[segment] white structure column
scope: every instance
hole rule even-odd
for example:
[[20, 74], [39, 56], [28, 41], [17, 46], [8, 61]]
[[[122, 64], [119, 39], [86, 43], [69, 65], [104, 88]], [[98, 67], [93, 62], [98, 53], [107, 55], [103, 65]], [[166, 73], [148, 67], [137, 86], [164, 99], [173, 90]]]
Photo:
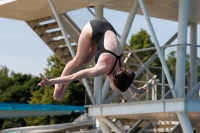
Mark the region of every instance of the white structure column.
[[[95, 77], [94, 80], [94, 93], [95, 103], [97, 104], [101, 104], [102, 102], [102, 96], [103, 80], [103, 76], [97, 76], [99, 77]], [[95, 19], [102, 20], [103, 20], [103, 5], [98, 4], [98, 5], [95, 6]], [[103, 133], [111, 133], [111, 131], [109, 127], [105, 122], [101, 120], [101, 117], [97, 117], [97, 119], [100, 125], [101, 129]]]
[[[102, 95], [103, 81], [103, 77], [101, 76], [97, 76], [99, 77], [95, 77], [94, 80], [94, 93], [95, 103], [97, 104], [101, 104], [102, 102]], [[103, 20], [103, 5], [96, 5], [95, 8], [95, 19]]]
[[[138, 0], [135, 0], [132, 7], [127, 20], [126, 24], [121, 37], [120, 43], [122, 47], [123, 48], [127, 38], [129, 32], [133, 22], [133, 20], [136, 14], [138, 8], [139, 2], [138, 4]], [[109, 79], [107, 77], [103, 87], [103, 93], [102, 91], [103, 97], [102, 95], [102, 100], [103, 102], [106, 98], [110, 85], [109, 83], [110, 83]], [[98, 7], [97, 9], [99, 10]]]
[[[189, 85], [190, 90], [197, 84], [198, 80], [198, 76], [197, 73], [198, 75], [197, 64], [197, 47], [193, 46], [190, 46], [190, 73], [189, 71], [190, 75], [190, 87]], [[197, 45], [197, 24], [195, 23], [190, 23], [190, 43], [193, 44]], [[198, 98], [199, 95], [198, 92], [197, 92], [194, 97], [197, 98]]]
[[[178, 25], [178, 44], [182, 44], [182, 45], [177, 47], [177, 55], [176, 72], [176, 79], [175, 88], [177, 91], [177, 97], [180, 98], [184, 98], [185, 94], [184, 92], [185, 90], [185, 77], [186, 53], [187, 32], [188, 20], [189, 1], [190, 0], [179, 0], [179, 4]], [[187, 113], [183, 112], [178, 112], [177, 115], [181, 124], [182, 129], [184, 133], [193, 133], [193, 130], [189, 119]]]
[[99, 5], [95, 5], [95, 19], [103, 20], [103, 5], [97, 4]]
[[176, 75], [175, 88], [177, 92], [177, 97], [179, 98], [183, 98], [185, 94], [184, 92], [185, 90], [185, 77], [186, 53], [187, 34], [188, 18], [188, 10], [189, 0], [180, 0], [179, 3], [179, 7], [178, 30], [178, 44], [182, 44], [181, 46], [177, 46], [177, 54], [176, 71]]

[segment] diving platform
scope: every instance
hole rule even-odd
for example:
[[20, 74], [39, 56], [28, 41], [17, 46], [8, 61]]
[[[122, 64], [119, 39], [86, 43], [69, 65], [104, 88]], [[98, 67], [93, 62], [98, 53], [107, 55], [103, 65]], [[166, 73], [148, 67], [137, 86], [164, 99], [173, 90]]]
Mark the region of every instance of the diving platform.
[[70, 115], [73, 111], [74, 113], [78, 113], [82, 114], [85, 110], [85, 107], [81, 106], [60, 105], [48, 104], [34, 104], [16, 103], [0, 103], [0, 118], [12, 118], [27, 117], [40, 116], [57, 115]]
[[116, 119], [136, 119], [151, 120], [160, 121], [158, 120], [167, 121], [179, 121], [178, 119], [177, 112], [182, 112], [187, 113], [191, 122], [198, 122], [200, 118], [200, 100], [195, 100], [175, 99], [169, 99], [167, 100], [146, 101], [145, 101], [126, 103], [118, 103], [104, 104], [88, 106], [89, 110], [88, 112], [89, 116], [100, 117], [112, 117]]
[[[48, 0], [28, 0], [30, 1], [24, 0], [10, 0], [11, 2], [6, 4], [0, 5], [1, 6], [0, 11], [0, 17], [8, 18], [26, 21], [41, 20], [48, 17], [47, 16], [52, 16], [52, 11], [49, 5], [49, 4]], [[103, 5], [104, 8], [106, 8], [119, 11], [127, 12], [129, 13], [135, 0], [80, 0], [53, 0], [53, 2], [56, 8], [58, 14], [63, 14], [67, 12], [83, 8], [89, 7], [93, 7], [97, 5]], [[152, 17], [169, 20], [174, 21], [178, 21], [178, 12], [179, 0], [169, 0], [165, 1], [155, 0], [144, 0], [147, 9], [150, 16]], [[200, 9], [198, 8], [200, 4], [200, 0], [189, 0], [189, 20], [192, 22], [200, 23], [200, 17], [198, 17], [198, 14], [200, 14]], [[137, 11], [137, 14], [143, 15], [142, 9], [139, 7]], [[8, 1], [6, 0], [1, 0], [4, 1]]]
[[[198, 74], [199, 73], [198, 54], [199, 48], [198, 41], [197, 27], [200, 22], [200, 0], [109, 0], [12, 0], [8, 2], [0, 5], [0, 17], [25, 21], [29, 26], [38, 36], [55, 54], [65, 64], [75, 56], [79, 37], [81, 31], [80, 22], [85, 21], [83, 16], [77, 22], [69, 13], [75, 11], [82, 9], [86, 9], [88, 14], [82, 15], [85, 16], [89, 15], [96, 19], [106, 20], [104, 13], [104, 8], [128, 13], [128, 17], [125, 21], [125, 25], [122, 34], [118, 34], [121, 45], [124, 49], [124, 62], [127, 67], [137, 68], [135, 71], [136, 75], [133, 84], [138, 86], [140, 85], [148, 87], [147, 93], [139, 94], [134, 91], [135, 86], [131, 86], [127, 91], [122, 93], [110, 91], [109, 82], [108, 78], [101, 76], [90, 79], [82, 79], [81, 81], [86, 89], [92, 105], [85, 105], [88, 109], [88, 115], [95, 118], [99, 122], [100, 128], [96, 128], [90, 133], [109, 133], [113, 132], [120, 133], [131, 133], [135, 132], [142, 133], [162, 132], [163, 133], [187, 133], [200, 132], [200, 107], [199, 92], [200, 84]], [[134, 22], [136, 15], [144, 16], [151, 37], [155, 47], [146, 48], [134, 50], [126, 42], [131, 27]], [[177, 23], [177, 32], [168, 39], [165, 44], [160, 44], [155, 31], [151, 19], [156, 18], [172, 21]], [[170, 65], [177, 67], [172, 70], [166, 62], [167, 54], [172, 51], [170, 48], [175, 49], [175, 63]], [[94, 61], [92, 60], [86, 67], [94, 67]], [[152, 64], [156, 64], [159, 59], [160, 66], [152, 66]], [[148, 59], [144, 60], [143, 55], [149, 55]], [[186, 64], [186, 59], [190, 60]], [[0, 0], [5, 2], [8, 0]], [[162, 25], [167, 27], [169, 25]], [[22, 112], [25, 114], [29, 112]]]

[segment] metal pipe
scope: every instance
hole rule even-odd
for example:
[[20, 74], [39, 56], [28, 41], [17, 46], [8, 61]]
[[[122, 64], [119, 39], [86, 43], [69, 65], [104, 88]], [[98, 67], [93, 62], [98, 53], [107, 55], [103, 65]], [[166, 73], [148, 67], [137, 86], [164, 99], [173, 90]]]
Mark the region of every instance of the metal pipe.
[[152, 38], [155, 44], [157, 52], [160, 58], [161, 63], [165, 72], [167, 79], [171, 89], [172, 89], [172, 93], [174, 97], [176, 97], [176, 93], [174, 89], [174, 84], [173, 82], [170, 74], [166, 63], [164, 59], [164, 57], [158, 41], [152, 25], [150, 19], [145, 5], [143, 0], [139, 0], [140, 4], [141, 7], [146, 20], [151, 33]]
[[[190, 78], [190, 82], [189, 86], [190, 84], [189, 88], [190, 90], [197, 84], [198, 80], [198, 76], [197, 73], [198, 75], [197, 65], [198, 67], [197, 62], [197, 47], [193, 46], [190, 46], [190, 73], [189, 71]], [[191, 23], [190, 26], [190, 43], [195, 44], [197, 44], [197, 24], [195, 23]], [[197, 99], [199, 95], [197, 94], [199, 93], [196, 93], [196, 97]]]
[[99, 5], [95, 5], [95, 19], [103, 20], [104, 16], [103, 18], [103, 5], [97, 4]]
[[122, 47], [123, 50], [125, 43], [127, 39], [127, 37], [129, 33], [131, 27], [135, 16], [138, 9], [139, 4], [138, 0], [135, 0], [132, 7], [128, 17], [127, 21], [125, 25], [125, 27], [122, 34], [121, 38], [120, 43]]
[[75, 53], [71, 45], [70, 40], [69, 40], [67, 35], [65, 31], [62, 23], [58, 14], [57, 13], [56, 9], [52, 1], [53, 0], [48, 0], [50, 6], [54, 15], [59, 26], [64, 37], [70, 52], [73, 58], [74, 56], [75, 58]]
[[[165, 99], [165, 76], [163, 68], [162, 69], [162, 100]], [[163, 54], [165, 55], [165, 50], [163, 48]], [[165, 56], [163, 57], [165, 58]]]
[[[96, 104], [101, 104], [102, 102], [102, 95], [103, 79], [102, 74], [101, 76], [95, 77], [94, 80], [94, 92]], [[95, 8], [95, 19], [103, 20], [103, 5], [96, 5]], [[106, 133], [108, 132], [109, 133], [111, 132], [108, 126], [109, 125], [104, 124], [106, 123], [101, 120], [102, 119], [97, 118], [98, 120], [102, 131]]]
[[179, 9], [178, 26], [178, 39], [177, 43], [180, 44], [184, 44], [182, 45], [177, 47], [177, 54], [176, 69], [175, 86], [175, 88], [177, 92], [177, 97], [180, 98], [184, 98], [185, 94], [184, 91], [186, 90], [184, 89], [185, 83], [185, 74], [186, 56], [186, 47], [185, 43], [187, 42], [187, 35], [188, 17], [188, 9], [189, 1], [187, 0], [180, 0], [179, 3]]
[[86, 79], [87, 78], [83, 78], [82, 80], [86, 89], [91, 100], [92, 104], [95, 104], [95, 102], [92, 92], [88, 83]]
[[149, 80], [149, 70], [150, 69], [146, 68], [146, 83], [147, 87], [146, 96], [146, 101], [150, 100], [149, 99], [149, 90], [148, 92], [149, 88], [149, 82], [148, 84]]
[[[182, 98], [184, 97], [185, 85], [185, 76], [186, 52], [186, 47], [185, 43], [187, 42], [187, 34], [188, 18], [189, 0], [179, 0], [179, 5], [178, 30], [178, 44], [185, 44], [177, 47], [177, 56], [176, 71], [176, 75], [175, 88], [177, 91], [177, 96], [178, 98]], [[193, 133], [193, 130], [189, 119], [187, 114], [184, 112], [178, 112], [177, 115], [181, 124], [182, 129], [184, 133]]]
[[183, 112], [178, 112], [177, 115], [181, 124], [182, 129], [183, 133], [193, 133], [193, 130], [189, 119], [187, 113]]
[[123, 133], [123, 131], [108, 118], [102, 117], [101, 116], [101, 120], [104, 122], [112, 129], [117, 133]]
[[133, 133], [144, 120], [140, 119], [131, 127], [131, 129], [126, 133]]
[[[101, 76], [95, 77], [94, 80], [94, 93], [96, 104], [101, 104], [102, 102], [102, 91], [103, 83], [103, 79], [102, 74]], [[95, 19], [103, 20], [103, 5], [96, 5], [95, 8]]]
[[140, 68], [135, 72], [135, 80], [149, 65], [159, 56], [157, 54], [153, 54]]
[[191, 90], [191, 92], [190, 90], [186, 96], [187, 100], [188, 99], [192, 98], [199, 89], [200, 87], [200, 82], [198, 82]]
[[[71, 45], [70, 40], [69, 40], [64, 28], [59, 16], [57, 13], [56, 9], [52, 1], [53, 0], [48, 0], [50, 6], [55, 17], [58, 24], [65, 39], [67, 45], [69, 49], [70, 53], [72, 56], [73, 57], [75, 57], [75, 53]], [[95, 103], [93, 97], [92, 98], [92, 93], [88, 84], [87, 80], [85, 79], [86, 78], [82, 79], [85, 86], [88, 92], [88, 94], [93, 104]]]
[[110, 86], [110, 81], [108, 77], [107, 77], [104, 83], [102, 91], [102, 102], [104, 103], [105, 100], [109, 90]]
[[101, 129], [103, 133], [111, 133], [111, 131], [109, 127], [110, 126], [105, 125], [107, 124], [101, 120], [101, 117], [97, 117], [97, 119], [100, 125]]
[[[134, 2], [131, 10], [129, 14], [129, 16], [126, 23], [123, 33], [121, 38], [120, 43], [122, 47], [123, 48], [129, 32], [130, 30], [131, 25], [135, 16], [136, 12], [138, 8], [138, 0], [134, 0], [136, 1]], [[103, 102], [106, 98], [106, 96], [108, 92], [109, 88], [109, 84], [110, 82], [108, 78], [107, 77], [103, 87], [102, 93], [103, 95], [102, 100]]]
[[113, 92], [115, 93], [111, 93], [113, 94], [107, 98], [104, 102], [104, 103], [108, 103], [112, 102], [113, 99], [117, 97], [120, 93], [118, 92]]

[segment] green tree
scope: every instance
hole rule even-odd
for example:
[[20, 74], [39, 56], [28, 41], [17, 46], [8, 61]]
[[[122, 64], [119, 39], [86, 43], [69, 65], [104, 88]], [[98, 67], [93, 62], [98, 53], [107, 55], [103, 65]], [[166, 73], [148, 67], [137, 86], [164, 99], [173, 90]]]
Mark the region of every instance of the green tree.
[[[9, 71], [7, 67], [5, 66], [0, 66], [0, 80], [1, 78], [0, 83], [0, 96], [4, 94], [4, 92], [6, 89], [14, 84], [13, 80], [9, 77]], [[1, 97], [0, 100], [1, 102]]]
[[[139, 50], [139, 49], [141, 50], [145, 48], [150, 48], [155, 47], [154, 43], [152, 41], [150, 36], [147, 32], [146, 30], [142, 29], [136, 34], [133, 34], [131, 37], [131, 38], [129, 42], [129, 49], [127, 48], [124, 49], [126, 50], [130, 50], [128, 49], [135, 50]], [[143, 63], [149, 59], [149, 57], [151, 57], [156, 51], [154, 48], [153, 50], [143, 51], [139, 51], [132, 53], [131, 58], [130, 56], [131, 60], [128, 60], [128, 63], [134, 63], [137, 67], [132, 67], [133, 70], [137, 70], [138, 67], [140, 67], [142, 61], [142, 63]], [[160, 60], [158, 59], [157, 59], [150, 65], [153, 66], [161, 66]]]
[[35, 85], [40, 81], [40, 78], [38, 77], [34, 77], [31, 75], [24, 74], [11, 72], [11, 75], [4, 75], [3, 80], [6, 80], [5, 83], [0, 84], [0, 86], [3, 86], [0, 89], [2, 93], [0, 96], [0, 101], [3, 102], [10, 102], [23, 103], [27, 103], [27, 102], [31, 96], [31, 90], [34, 91], [40, 88]]
[[[143, 64], [144, 63], [156, 52], [155, 45], [151, 39], [151, 37], [147, 32], [146, 30], [142, 29], [136, 34], [133, 34], [129, 42], [129, 48], [124, 49], [127, 50], [135, 50], [131, 55], [129, 59], [126, 64], [126, 67], [129, 67], [135, 71], [137, 71]], [[150, 73], [149, 78], [151, 78], [155, 75], [157, 75], [157, 79], [161, 79], [162, 73], [161, 69], [157, 69], [157, 67], [161, 67], [161, 63], [159, 58], [158, 58], [152, 62], [148, 68], [148, 69]], [[135, 80], [143, 81], [146, 82], [146, 71], [145, 71], [139, 75]], [[145, 84], [143, 83], [134, 82], [134, 85], [137, 86], [142, 86]], [[151, 98], [151, 93], [149, 93], [149, 98]], [[148, 49], [149, 50], [144, 50], [144, 49]], [[158, 91], [160, 90], [159, 88]]]
[[[9, 73], [9, 69], [5, 66], [1, 66], [0, 69], [0, 95], [0, 102], [20, 103], [27, 103], [31, 96], [31, 91], [34, 91], [40, 88], [35, 85], [40, 81], [40, 78], [38, 77], [34, 77], [31, 75], [24, 74], [11, 72], [12, 73]], [[11, 118], [7, 119], [0, 119], [1, 130], [2, 129], [11, 128], [15, 127], [26, 126], [26, 123], [24, 119], [22, 118]]]
[[5, 129], [9, 128], [18, 127], [26, 126], [26, 123], [23, 118], [10, 118], [8, 119], [4, 119], [3, 123], [2, 124], [1, 129]]
[[142, 29], [136, 34], [133, 34], [131, 37], [130, 41], [129, 42], [130, 46], [133, 50], [137, 49], [141, 49], [146, 48], [154, 47], [154, 43], [151, 41], [151, 37], [150, 36], [147, 32], [146, 30]]
[[[176, 51], [172, 51], [168, 54], [166, 62], [168, 67], [170, 71], [171, 76], [174, 82], [175, 82], [176, 70], [176, 60], [177, 62], [176, 55]], [[190, 66], [190, 56], [188, 53], [186, 56], [186, 71], [185, 69], [186, 73], [189, 72]], [[198, 81], [200, 78], [200, 63], [199, 65], [200, 58], [198, 58]], [[187, 86], [187, 81], [186, 84]]]
[[[54, 85], [41, 87], [41, 88], [35, 91], [30, 91], [32, 92], [32, 96], [29, 101], [30, 104], [38, 103], [41, 104], [47, 103], [48, 104], [75, 105], [84, 105], [85, 91], [84, 93], [85, 89], [84, 86], [78, 81], [73, 81], [68, 87], [66, 91], [66, 93], [62, 101], [59, 102], [55, 100], [54, 99], [53, 97]], [[25, 118], [27, 124], [30, 125], [38, 125], [49, 124], [64, 123], [73, 121], [79, 114], [74, 114], [72, 113], [71, 115], [61, 116], [49, 116], [29, 118]], [[47, 59], [48, 63], [48, 67], [46, 69], [45, 67], [45, 72], [44, 76], [48, 78], [52, 78], [59, 77], [65, 65], [54, 55], [55, 56], [51, 56]]]
[[[142, 50], [142, 49], [155, 47], [154, 43], [152, 41], [150, 36], [147, 32], [146, 30], [142, 29], [136, 34], [133, 34], [129, 42], [129, 49], [134, 50]], [[151, 50], [145, 51], [140, 51], [134, 52], [132, 53], [130, 58], [127, 63], [126, 67], [130, 67], [135, 71], [137, 71], [138, 68], [152, 56], [156, 51], [155, 49]], [[159, 66], [160, 68], [161, 64], [159, 58], [158, 58], [149, 66]], [[156, 69], [150, 68], [148, 69], [153, 73], [157, 74], [157, 75], [161, 76], [161, 70], [159, 73]], [[137, 79], [137, 80], [141, 80], [146, 81], [146, 77], [145, 72], [143, 75], [139, 75]], [[131, 64], [132, 66], [132, 67], [128, 65]], [[128, 50], [127, 48], [124, 50]], [[141, 85], [136, 85], [139, 86]]]

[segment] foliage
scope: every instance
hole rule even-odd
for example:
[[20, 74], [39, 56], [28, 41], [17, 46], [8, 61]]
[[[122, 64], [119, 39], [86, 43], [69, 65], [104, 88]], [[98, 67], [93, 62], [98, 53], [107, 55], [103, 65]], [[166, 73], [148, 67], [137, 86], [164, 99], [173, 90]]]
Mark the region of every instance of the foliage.
[[[147, 32], [146, 30], [142, 29], [136, 34], [133, 34], [130, 39], [128, 48], [124, 49], [127, 50], [129, 50], [130, 49], [134, 51], [135, 50], [141, 50], [149, 48], [155, 47], [154, 43], [152, 41], [150, 36]], [[141, 65], [147, 61], [156, 51], [155, 49], [151, 50], [145, 51], [140, 51], [132, 52], [132, 53], [129, 60], [128, 59], [126, 67], [131, 67], [134, 71], [138, 71], [136, 70], [141, 67]], [[136, 80], [139, 80], [146, 81], [146, 74], [144, 73], [138, 76]], [[150, 65], [153, 66], [161, 66], [161, 64], [159, 58], [158, 58]], [[157, 73], [157, 75], [161, 76], [161, 72], [154, 71], [156, 70], [154, 69], [150, 69], [150, 72], [153, 73]], [[141, 86], [139, 85], [135, 84], [137, 85], [135, 86]]]
[[[21, 103], [27, 103], [31, 96], [31, 91], [34, 91], [39, 89], [40, 88], [36, 85], [40, 80], [40, 78], [38, 77], [34, 77], [31, 75], [24, 74], [11, 72], [11, 75], [9, 72], [8, 68], [5, 66], [1, 66], [0, 71], [0, 102]], [[8, 119], [1, 119], [0, 121], [1, 129], [3, 129], [15, 127], [26, 126], [26, 123], [23, 118], [10, 118]]]
[[[45, 86], [35, 91], [31, 91], [32, 95], [31, 99], [29, 101], [30, 104], [38, 103], [40, 104], [44, 103], [51, 104], [72, 105], [84, 105], [84, 91], [85, 91], [84, 87], [80, 82], [76, 81], [69, 85], [66, 91], [66, 93], [62, 101], [58, 102], [59, 101], [54, 100], [53, 96], [54, 86]], [[63, 123], [70, 122], [76, 118], [78, 114], [72, 114], [69, 116], [70, 115], [64, 116], [49, 116], [37, 117], [33, 118], [33, 117], [25, 119], [28, 125], [39, 125], [50, 124]], [[50, 78], [54, 78], [60, 76], [61, 73], [64, 67], [64, 64], [54, 55], [55, 56], [50, 56], [50, 58], [48, 58], [48, 68], [45, 69], [45, 75], [43, 76]]]
[[45, 75], [45, 77], [50, 79], [51, 78], [59, 77], [60, 76], [65, 65], [64, 65], [56, 55], [54, 55], [50, 56], [47, 60], [47, 68], [45, 68], [44, 77]]
[[[176, 73], [175, 69], [176, 71], [176, 59], [177, 61], [176, 56], [176, 51], [172, 51], [168, 54], [166, 62], [168, 67], [170, 71], [170, 73], [173, 79], [174, 82], [176, 80], [174, 79], [176, 74]], [[189, 72], [190, 66], [190, 56], [188, 53], [186, 56], [186, 71], [185, 69], [186, 73]], [[197, 67], [198, 71], [197, 69], [198, 73], [198, 82], [200, 79], [200, 62], [199, 64], [200, 59], [199, 57], [197, 61], [198, 69]], [[187, 81], [186, 84], [187, 86]]]
[[[53, 96], [54, 86], [52, 86], [38, 87], [37, 84], [41, 81], [41, 77], [33, 76], [29, 74], [16, 73], [14, 72], [9, 73], [9, 69], [5, 66], [1, 66], [0, 69], [0, 102], [20, 103], [39, 104], [50, 104], [73, 105], [84, 105], [85, 93], [85, 89], [83, 85], [78, 81], [71, 83], [67, 89], [66, 94], [61, 102], [59, 102], [53, 99]], [[2, 129], [11, 128], [15, 127], [26, 126], [53, 124], [71, 122], [81, 114], [72, 113], [71, 115], [53, 116], [32, 117], [22, 118], [18, 118], [0, 119], [1, 130]], [[48, 63], [47, 68], [45, 68], [45, 70], [44, 74], [40, 74], [44, 76], [44, 77], [51, 78], [59, 77], [65, 65], [64, 65], [55, 55], [51, 56], [47, 59]]]
[[131, 37], [130, 42], [129, 40], [130, 47], [134, 49], [138, 49], [147, 48], [154, 47], [154, 43], [152, 42], [150, 38], [151, 38], [149, 34], [148, 34], [146, 30], [142, 29], [136, 34], [133, 34]]
[[7, 76], [2, 77], [3, 80], [0, 81], [0, 93], [1, 91], [0, 100], [2, 102], [11, 102], [26, 103], [29, 99], [31, 95], [31, 94], [30, 90], [34, 91], [38, 89], [39, 89], [39, 87], [35, 85], [40, 81], [40, 78], [38, 77], [34, 77], [31, 75], [24, 74], [11, 72], [11, 76], [5, 75]]

